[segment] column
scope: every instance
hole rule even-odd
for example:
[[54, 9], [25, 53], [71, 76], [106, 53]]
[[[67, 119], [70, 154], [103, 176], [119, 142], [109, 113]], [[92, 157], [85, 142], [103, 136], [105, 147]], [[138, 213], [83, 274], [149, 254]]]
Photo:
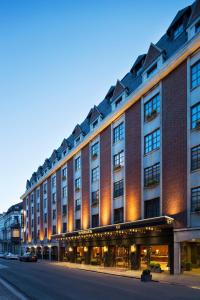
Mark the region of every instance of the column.
[[174, 274], [180, 274], [181, 272], [181, 254], [180, 243], [176, 242], [174, 242]]

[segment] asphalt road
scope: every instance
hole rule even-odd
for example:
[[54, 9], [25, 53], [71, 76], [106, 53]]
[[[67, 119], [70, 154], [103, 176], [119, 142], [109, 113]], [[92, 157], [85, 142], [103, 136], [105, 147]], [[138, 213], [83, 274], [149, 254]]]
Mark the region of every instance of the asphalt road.
[[55, 265], [52, 263], [47, 262], [27, 263], [16, 261], [12, 261], [0, 260], [0, 278], [2, 278], [13, 285], [29, 299], [46, 300], [60, 300], [64, 299], [71, 300], [122, 300], [126, 299], [145, 300], [200, 300], [200, 290], [190, 288], [178, 285], [162, 284], [157, 282], [143, 283], [136, 279], [115, 276], [67, 268], [62, 266]]

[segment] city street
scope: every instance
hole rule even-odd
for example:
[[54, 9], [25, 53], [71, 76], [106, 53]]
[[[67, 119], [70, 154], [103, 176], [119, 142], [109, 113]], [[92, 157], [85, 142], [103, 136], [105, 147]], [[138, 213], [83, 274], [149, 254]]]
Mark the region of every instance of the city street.
[[[177, 300], [195, 300], [200, 299], [200, 290], [185, 287], [180, 285], [162, 284], [158, 282], [142, 283], [137, 279], [127, 278], [73, 269], [71, 269], [48, 262], [24, 263], [17, 261], [12, 261], [0, 260], [0, 278], [4, 279], [19, 291], [28, 299], [70, 299], [77, 300], [81, 299], [86, 300], [95, 299], [114, 300], [128, 299], [145, 300], [166, 300], [174, 299]], [[4, 297], [5, 289], [0, 289], [0, 299], [9, 299]]]

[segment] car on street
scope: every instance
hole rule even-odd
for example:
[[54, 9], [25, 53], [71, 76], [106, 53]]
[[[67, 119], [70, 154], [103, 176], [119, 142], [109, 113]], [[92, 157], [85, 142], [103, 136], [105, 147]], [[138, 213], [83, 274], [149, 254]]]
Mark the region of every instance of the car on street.
[[18, 260], [19, 258], [20, 257], [16, 254], [13, 254], [9, 252], [6, 256], [5, 254], [5, 259], [12, 260]]
[[22, 262], [37, 262], [37, 256], [32, 253], [28, 252], [23, 255], [19, 257], [19, 260]]

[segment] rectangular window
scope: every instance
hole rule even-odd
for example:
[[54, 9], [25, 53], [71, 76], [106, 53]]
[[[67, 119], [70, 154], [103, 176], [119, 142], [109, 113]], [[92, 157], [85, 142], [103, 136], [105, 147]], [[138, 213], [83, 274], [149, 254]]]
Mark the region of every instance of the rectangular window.
[[37, 230], [37, 238], [39, 241], [40, 237], [40, 230]]
[[37, 203], [37, 212], [40, 212], [40, 203]]
[[149, 218], [158, 217], [160, 214], [160, 198], [155, 198], [155, 199], [144, 201], [144, 212], [145, 218]]
[[81, 186], [81, 181], [80, 177], [76, 179], [75, 180], [75, 191], [79, 192], [78, 191], [80, 190]]
[[53, 193], [52, 196], [52, 203], [55, 204], [56, 202], [56, 193]]
[[38, 215], [37, 222], [38, 226], [40, 223], [40, 217]]
[[67, 172], [67, 168], [66, 167], [62, 169], [62, 179], [63, 181], [66, 180]]
[[37, 189], [36, 192], [36, 197], [39, 198], [40, 198], [40, 189]]
[[67, 196], [67, 187], [66, 186], [62, 188], [62, 198], [66, 198]]
[[99, 203], [99, 190], [92, 192], [92, 205], [95, 205]]
[[47, 194], [47, 183], [44, 183], [43, 187], [44, 193], [45, 194]]
[[47, 213], [45, 213], [44, 216], [44, 223], [47, 223]]
[[118, 98], [115, 102], [115, 107], [119, 106], [122, 102], [122, 97]]
[[81, 160], [80, 155], [79, 157], [75, 159], [75, 171], [78, 171], [81, 167]]
[[34, 213], [34, 209], [32, 205], [31, 210], [32, 215]]
[[156, 164], [151, 166], [144, 169], [144, 186], [147, 187], [157, 184], [160, 182], [160, 163], [158, 163]]
[[113, 197], [116, 198], [120, 196], [123, 196], [124, 192], [124, 181], [122, 178], [122, 180], [115, 182], [114, 181], [113, 188]]
[[173, 36], [175, 40], [184, 30], [184, 27], [182, 23], [180, 25], [179, 23], [179, 27], [178, 25], [174, 31]]
[[92, 123], [93, 130], [96, 126], [97, 128], [98, 123], [98, 119], [96, 120]]
[[114, 168], [117, 167], [122, 166], [120, 167], [124, 166], [124, 152], [123, 150], [121, 151], [115, 155], [113, 157], [113, 162]]
[[115, 224], [119, 223], [123, 223], [124, 218], [123, 213], [124, 215], [124, 210], [122, 206], [121, 208], [115, 209], [114, 210], [114, 222]]
[[200, 145], [196, 146], [191, 149], [191, 170], [193, 171], [199, 169], [200, 169]]
[[64, 222], [62, 227], [62, 231], [64, 234], [67, 230], [67, 224], [68, 223]]
[[99, 225], [99, 214], [95, 214], [97, 215], [92, 215], [92, 228], [98, 227]]
[[91, 156], [92, 158], [96, 158], [98, 156], [99, 152], [99, 142], [96, 142], [95, 144], [91, 146]]
[[47, 199], [44, 199], [44, 209], [48, 208], [47, 207]]
[[146, 154], [150, 152], [159, 148], [160, 146], [160, 129], [158, 129], [149, 134], [144, 137], [144, 153]]
[[157, 63], [156, 63], [151, 67], [150, 66], [149, 70], [147, 70], [147, 78], [148, 78], [154, 75], [157, 69]]
[[47, 238], [47, 228], [45, 228], [45, 238]]
[[192, 89], [200, 85], [200, 60], [196, 62], [191, 68], [191, 87]]
[[55, 234], [56, 234], [56, 225], [53, 225], [52, 229], [52, 233]]
[[53, 176], [52, 179], [52, 187], [53, 189], [56, 185], [56, 176]]
[[144, 104], [144, 120], [147, 122], [151, 120], [157, 116], [157, 115], [160, 111], [160, 95], [158, 94], [156, 95]]
[[75, 222], [75, 228], [76, 230], [80, 230], [81, 228], [81, 224], [80, 219], [76, 219]]
[[191, 190], [191, 212], [200, 212], [200, 186], [192, 189]]
[[195, 105], [191, 107], [191, 128], [193, 129], [197, 128], [195, 129], [200, 129], [200, 102]]
[[67, 205], [63, 205], [62, 208], [62, 213], [64, 217], [67, 213]]
[[195, 26], [195, 33], [196, 33], [200, 32], [200, 21], [198, 21]]
[[92, 176], [91, 179], [92, 177], [92, 182], [94, 182], [98, 180], [99, 180], [99, 167], [95, 167], [97, 168], [92, 169]]
[[75, 204], [75, 210], [77, 211], [81, 209], [81, 200], [80, 199], [76, 199]]
[[76, 145], [78, 145], [79, 144], [81, 140], [80, 135], [75, 141]]
[[57, 219], [56, 218], [56, 210], [54, 209], [53, 208], [52, 215], [53, 220]]
[[124, 124], [123, 122], [121, 123], [113, 129], [113, 143], [117, 143], [116, 142], [121, 140], [124, 139]]

